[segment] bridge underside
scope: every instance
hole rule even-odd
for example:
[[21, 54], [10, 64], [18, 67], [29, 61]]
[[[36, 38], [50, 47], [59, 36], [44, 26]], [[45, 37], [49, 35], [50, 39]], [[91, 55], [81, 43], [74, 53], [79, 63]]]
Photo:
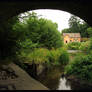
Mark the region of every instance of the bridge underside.
[[88, 0], [87, 1], [81, 0], [52, 0], [54, 1], [50, 0], [28, 0], [30, 1], [25, 0], [21, 1], [23, 0], [15, 1], [14, 3], [14, 0], [12, 1], [8, 1], [10, 2], [4, 1], [0, 2], [0, 19], [1, 23], [3, 21], [5, 21], [10, 18], [19, 14], [30, 10], [39, 9], [56, 9], [66, 11], [75, 15], [78, 16], [84, 20], [90, 25], [92, 25], [92, 20], [91, 22], [92, 14], [91, 12], [92, 8], [92, 4], [91, 0], [88, 2]]

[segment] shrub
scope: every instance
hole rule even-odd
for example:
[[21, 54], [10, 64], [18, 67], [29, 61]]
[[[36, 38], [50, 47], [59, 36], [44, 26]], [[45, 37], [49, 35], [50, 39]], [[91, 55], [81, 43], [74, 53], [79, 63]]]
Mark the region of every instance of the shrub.
[[31, 52], [30, 50], [25, 52], [26, 51], [22, 51], [20, 55], [19, 54], [19, 58], [23, 61], [21, 62], [27, 62], [31, 63], [34, 62], [36, 64], [45, 63], [50, 66], [51, 65], [55, 65], [66, 64], [69, 60], [69, 56], [65, 48], [54, 49], [50, 50], [43, 48], [39, 48], [37, 49], [38, 48], [35, 49]]
[[60, 48], [58, 49], [54, 50], [56, 49], [54, 49], [50, 51], [50, 55], [48, 57], [50, 62], [53, 64], [57, 65], [62, 64], [66, 64], [69, 60], [69, 56], [65, 48]]
[[79, 78], [82, 79], [84, 79], [92, 82], [92, 56], [90, 55], [84, 55], [86, 56], [78, 55], [80, 56], [76, 56], [74, 60], [68, 64], [65, 68], [65, 74], [70, 75], [74, 75]]
[[53, 49], [51, 50], [50, 51], [50, 52], [47, 56], [50, 63], [53, 64], [58, 64], [59, 53], [58, 50]]
[[28, 58], [29, 58], [28, 62], [34, 62], [35, 64], [44, 63], [48, 61], [47, 55], [49, 54], [49, 50], [44, 48], [38, 48], [40, 49], [36, 49], [30, 53], [27, 57]]
[[89, 50], [89, 52], [92, 51], [92, 36], [90, 39]]
[[79, 48], [81, 44], [80, 42], [72, 42], [67, 44], [67, 48], [71, 50], [79, 50]]
[[91, 40], [84, 42], [82, 42], [80, 46], [80, 50], [85, 51], [83, 52], [90, 53], [91, 55], [92, 49], [92, 38], [89, 39]]
[[79, 48], [81, 50], [85, 52], [88, 52], [89, 50], [90, 45], [90, 41], [85, 41], [87, 42], [81, 42], [81, 44]]
[[67, 51], [65, 50], [67, 49], [61, 48], [59, 49], [58, 50], [60, 54], [59, 59], [58, 57], [58, 61], [62, 64], [67, 64], [69, 61], [69, 55]]

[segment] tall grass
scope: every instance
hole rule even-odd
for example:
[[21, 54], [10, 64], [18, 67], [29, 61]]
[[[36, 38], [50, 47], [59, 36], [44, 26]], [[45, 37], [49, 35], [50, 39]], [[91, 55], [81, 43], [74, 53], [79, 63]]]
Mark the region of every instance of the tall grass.
[[29, 54], [28, 54], [27, 58], [29, 58], [29, 61], [27, 62], [35, 62], [33, 63], [38, 64], [43, 63], [48, 61], [47, 55], [49, 54], [49, 50], [44, 48], [38, 48], [40, 49], [35, 49], [34, 51]]
[[61, 48], [48, 50], [49, 49], [43, 48], [38, 48], [34, 49], [32, 52], [28, 53], [25, 53], [23, 50], [22, 52], [20, 56], [20, 57], [24, 59], [23, 62], [27, 62], [31, 63], [34, 62], [35, 64], [46, 63], [51, 65], [55, 65], [66, 64], [69, 60], [69, 56], [65, 48]]

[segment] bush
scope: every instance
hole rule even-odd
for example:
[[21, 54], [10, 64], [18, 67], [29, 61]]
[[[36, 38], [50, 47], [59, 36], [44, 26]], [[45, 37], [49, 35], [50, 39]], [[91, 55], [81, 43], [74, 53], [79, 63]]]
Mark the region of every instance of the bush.
[[89, 52], [92, 51], [92, 36], [90, 39], [89, 50]]
[[59, 54], [58, 50], [53, 49], [51, 50], [50, 51], [48, 56], [47, 56], [50, 64], [59, 64], [58, 60], [59, 56]]
[[81, 50], [85, 52], [88, 52], [89, 50], [90, 45], [90, 41], [85, 41], [87, 42], [81, 42], [81, 44], [79, 48]]
[[58, 61], [62, 64], [67, 64], [69, 61], [69, 55], [67, 51], [65, 50], [67, 49], [61, 48], [59, 50], [58, 48], [60, 55]]
[[67, 44], [67, 48], [70, 50], [79, 50], [79, 48], [81, 44], [80, 42], [72, 42]]
[[38, 48], [40, 49], [36, 49], [29, 54], [27, 55], [28, 61], [26, 61], [31, 63], [34, 62], [36, 64], [44, 63], [48, 61], [47, 55], [49, 54], [49, 50], [44, 48]]
[[61, 48], [57, 49], [55, 51], [55, 49], [50, 51], [50, 55], [48, 57], [50, 62], [56, 65], [57, 63], [57, 65], [62, 64], [66, 64], [69, 60], [69, 56], [66, 50], [67, 49]]
[[92, 83], [92, 56], [90, 55], [84, 55], [86, 56], [78, 55], [80, 56], [76, 56], [74, 60], [68, 64], [65, 68], [65, 74], [69, 75], [73, 75], [81, 79], [88, 80], [86, 81], [91, 81]]
[[38, 48], [34, 49], [31, 53], [30, 50], [25, 52], [26, 51], [22, 51], [20, 55], [19, 54], [19, 58], [23, 61], [21, 62], [27, 62], [31, 63], [34, 62], [35, 64], [46, 63], [48, 65], [53, 65], [66, 64], [69, 60], [69, 56], [66, 50], [67, 49], [62, 48], [49, 50], [44, 48], [39, 48], [37, 49]]
[[80, 46], [80, 50], [85, 51], [83, 52], [90, 53], [91, 55], [92, 49], [92, 38], [89, 39], [91, 40], [84, 42], [82, 42]]

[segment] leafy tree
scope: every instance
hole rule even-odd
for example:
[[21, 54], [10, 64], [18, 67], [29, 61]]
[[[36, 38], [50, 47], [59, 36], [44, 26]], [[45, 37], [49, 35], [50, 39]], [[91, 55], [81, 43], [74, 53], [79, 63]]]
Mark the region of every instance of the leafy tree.
[[89, 37], [88, 31], [86, 31], [88, 27], [89, 29], [89, 25], [85, 22], [80, 20], [80, 19], [73, 15], [74, 16], [71, 16], [68, 22], [69, 22], [69, 28], [62, 30], [62, 33], [80, 33], [82, 37]]
[[62, 30], [62, 33], [71, 33], [71, 32], [70, 28], [66, 28]]
[[[57, 29], [57, 24], [52, 22], [52, 21], [46, 19], [40, 18], [38, 17], [36, 13], [32, 12], [30, 15], [30, 12], [27, 16], [23, 18], [19, 16], [14, 17], [10, 19], [9, 20], [2, 23], [1, 22], [0, 29], [0, 59], [6, 59], [6, 58], [11, 56], [11, 57], [16, 55], [17, 53], [21, 51], [21, 49], [31, 49], [43, 47], [50, 49], [54, 47], [55, 48], [61, 47], [62, 46], [62, 42], [61, 35]], [[24, 21], [19, 21], [22, 20]]]
[[79, 19], [75, 16], [71, 16], [69, 20], [69, 26], [71, 31], [75, 33], [75, 32], [79, 32], [79, 29], [80, 19]]
[[78, 27], [80, 27], [80, 31], [79, 31], [82, 37], [89, 37], [89, 35], [87, 31], [86, 31], [88, 27], [89, 29], [89, 25], [85, 22], [82, 22], [84, 23], [79, 25], [81, 26]]
[[44, 47], [50, 49], [54, 47], [55, 48], [61, 47], [63, 43], [62, 42], [61, 35], [59, 31], [57, 30], [57, 26], [58, 27], [56, 23], [54, 23], [50, 20], [45, 19], [41, 18], [38, 18], [37, 14], [33, 12], [31, 12], [33, 13], [29, 15], [28, 18], [27, 17], [23, 23], [22, 21], [20, 25], [20, 23], [15, 25], [14, 28], [15, 26], [15, 30], [21, 30], [19, 31], [23, 30], [22, 31], [24, 30], [25, 31], [24, 34], [25, 39], [31, 39], [29, 40], [33, 42], [31, 43], [37, 43], [38, 45], [38, 47]]

